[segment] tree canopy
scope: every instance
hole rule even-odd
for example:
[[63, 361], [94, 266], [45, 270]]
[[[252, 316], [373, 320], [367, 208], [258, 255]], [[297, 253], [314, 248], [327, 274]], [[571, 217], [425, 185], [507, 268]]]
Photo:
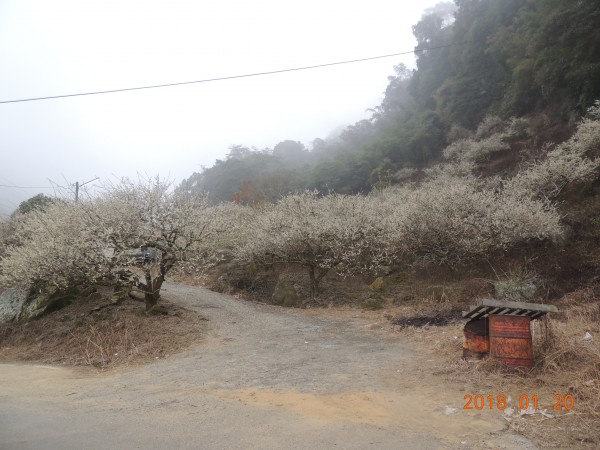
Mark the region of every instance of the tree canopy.
[[441, 152], [450, 142], [449, 136], [458, 129], [473, 130], [486, 116], [493, 115], [504, 118], [541, 114], [548, 128], [556, 123], [574, 123], [573, 118], [581, 117], [600, 94], [600, 3], [593, 0], [572, 1], [568, 0], [458, 0], [439, 4], [427, 10], [412, 30], [418, 43], [415, 48], [417, 67], [412, 71], [401, 65], [395, 66], [381, 103], [371, 109], [371, 117], [347, 126], [336, 138], [316, 139], [310, 149], [292, 139], [281, 142], [272, 149], [257, 150], [239, 145], [232, 147], [227, 159], [188, 178], [180, 187], [189, 191], [209, 190], [212, 201], [275, 201], [285, 194], [314, 188], [345, 193], [369, 192], [372, 188], [397, 181], [397, 174], [413, 168], [422, 168], [441, 157]]

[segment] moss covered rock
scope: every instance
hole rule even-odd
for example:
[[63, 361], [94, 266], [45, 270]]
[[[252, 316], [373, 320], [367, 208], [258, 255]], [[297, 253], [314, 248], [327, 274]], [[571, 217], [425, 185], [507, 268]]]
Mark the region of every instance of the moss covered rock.
[[27, 321], [39, 317], [44, 314], [58, 310], [70, 304], [78, 297], [80, 290], [78, 286], [74, 286], [61, 291], [55, 287], [32, 288], [29, 292], [29, 295], [17, 317], [18, 321]]

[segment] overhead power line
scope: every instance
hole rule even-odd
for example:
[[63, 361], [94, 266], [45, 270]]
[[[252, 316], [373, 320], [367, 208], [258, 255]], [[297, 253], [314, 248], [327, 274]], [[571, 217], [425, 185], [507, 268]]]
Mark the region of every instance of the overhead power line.
[[297, 71], [307, 70], [320, 68], [361, 62], [398, 56], [417, 53], [449, 47], [456, 44], [452, 43], [428, 48], [390, 54], [350, 60], [327, 63], [315, 65], [283, 69], [271, 71], [229, 76], [200, 80], [170, 83], [155, 85], [133, 87], [98, 91], [69, 94], [30, 98], [7, 100], [0, 101], [0, 104], [25, 102], [84, 96], [114, 93], [129, 91], [152, 89], [193, 84], [205, 83], [228, 80], [268, 75]]

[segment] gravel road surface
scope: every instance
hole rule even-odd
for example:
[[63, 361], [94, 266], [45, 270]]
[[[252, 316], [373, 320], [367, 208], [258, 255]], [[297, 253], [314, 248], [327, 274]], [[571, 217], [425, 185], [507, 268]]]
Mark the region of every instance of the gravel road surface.
[[0, 364], [0, 449], [304, 449], [337, 448], [344, 449], [535, 448], [529, 441], [506, 430], [506, 423], [499, 414], [483, 411], [473, 414], [462, 410], [464, 392], [459, 385], [448, 384], [434, 374], [435, 362], [428, 361], [402, 340], [400, 335], [384, 331], [358, 311], [335, 315], [326, 311], [294, 310], [247, 302], [199, 288], [167, 283], [162, 296], [207, 316], [210, 326], [209, 335], [202, 341], [183, 352], [140, 367], [98, 374], [57, 367], [19, 364]]

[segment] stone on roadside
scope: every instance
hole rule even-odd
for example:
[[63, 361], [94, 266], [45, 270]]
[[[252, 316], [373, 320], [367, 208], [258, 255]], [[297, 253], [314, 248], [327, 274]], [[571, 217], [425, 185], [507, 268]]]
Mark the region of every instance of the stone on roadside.
[[27, 300], [29, 295], [29, 289], [25, 287], [16, 287], [12, 288], [9, 288], [0, 293], [0, 323], [9, 322], [15, 320], [21, 311], [23, 306]]
[[274, 291], [272, 295], [272, 303], [276, 305], [287, 307], [299, 307], [301, 303], [300, 299], [291, 281], [288, 280], [280, 276], [276, 285]]
[[142, 292], [138, 290], [132, 290], [134, 289], [130, 290], [128, 294], [130, 298], [137, 301], [144, 302], [145, 300], [145, 294]]

